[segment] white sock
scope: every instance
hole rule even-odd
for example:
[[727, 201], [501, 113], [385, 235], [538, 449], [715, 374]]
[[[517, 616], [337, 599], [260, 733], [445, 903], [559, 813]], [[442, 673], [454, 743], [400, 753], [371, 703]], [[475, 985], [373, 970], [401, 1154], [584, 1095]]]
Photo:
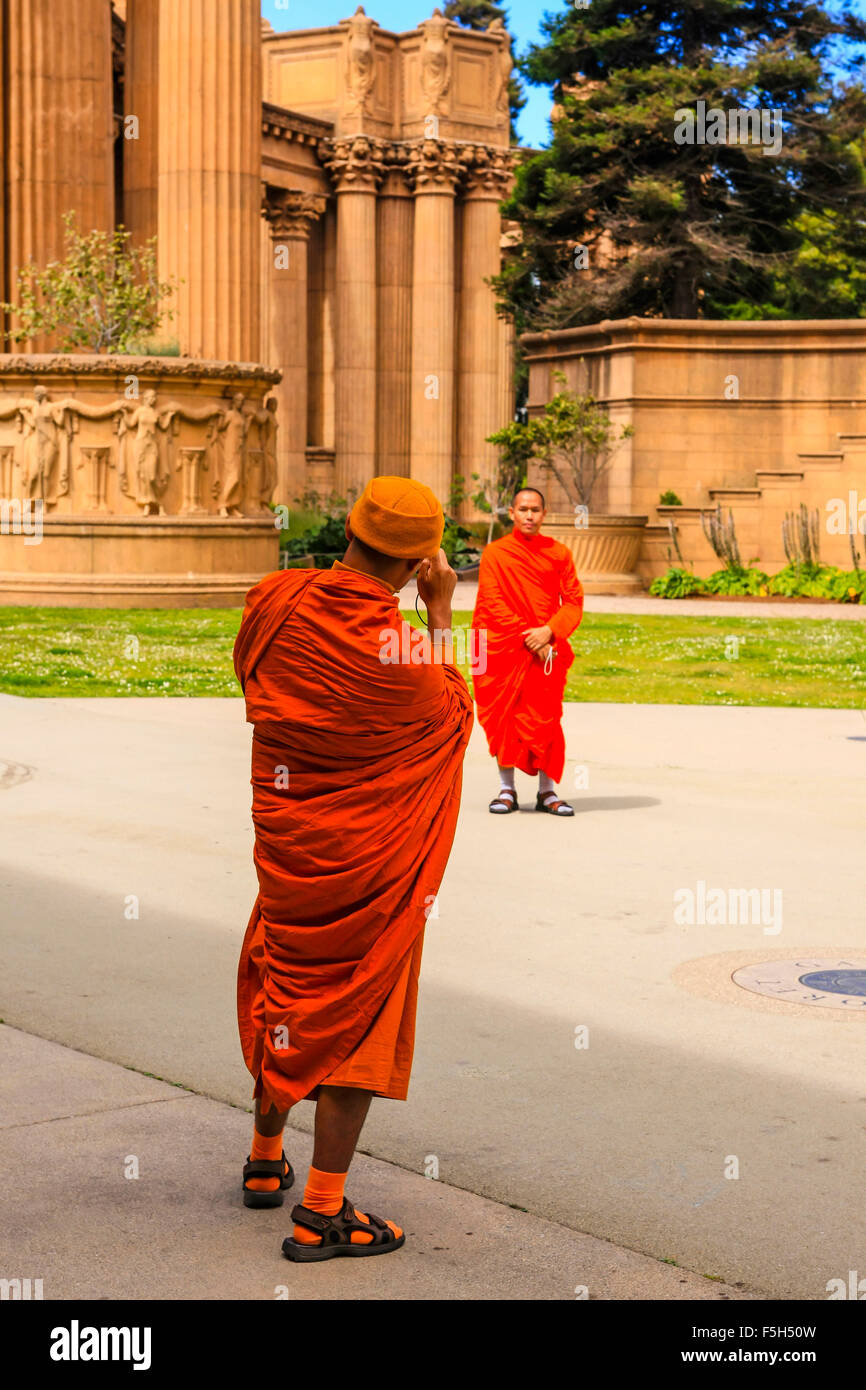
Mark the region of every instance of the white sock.
[[504, 768], [501, 765], [497, 764], [500, 777], [501, 790], [508, 790], [515, 791], [515, 771], [514, 767]]
[[554, 781], [541, 771], [539, 774], [539, 792], [543, 797], [552, 792], [556, 795], [556, 787]]

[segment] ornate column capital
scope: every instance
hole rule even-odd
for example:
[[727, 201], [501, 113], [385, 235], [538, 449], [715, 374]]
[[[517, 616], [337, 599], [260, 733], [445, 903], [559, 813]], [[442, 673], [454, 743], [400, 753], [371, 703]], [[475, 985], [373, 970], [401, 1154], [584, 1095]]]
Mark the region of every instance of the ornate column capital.
[[480, 145], [465, 147], [462, 152], [463, 194], [465, 199], [501, 201], [507, 196], [513, 181], [513, 173], [516, 162], [511, 148]]
[[429, 193], [454, 194], [462, 173], [461, 148], [457, 143], [442, 140], [424, 139], [408, 147], [405, 165], [407, 176], [415, 193]]
[[386, 142], [366, 135], [352, 135], [319, 141], [318, 158], [330, 173], [336, 193], [356, 192], [375, 193], [385, 173]]
[[262, 202], [262, 214], [268, 223], [272, 240], [307, 240], [313, 223], [324, 213], [327, 203], [326, 197], [297, 190], [288, 190], [265, 184]]

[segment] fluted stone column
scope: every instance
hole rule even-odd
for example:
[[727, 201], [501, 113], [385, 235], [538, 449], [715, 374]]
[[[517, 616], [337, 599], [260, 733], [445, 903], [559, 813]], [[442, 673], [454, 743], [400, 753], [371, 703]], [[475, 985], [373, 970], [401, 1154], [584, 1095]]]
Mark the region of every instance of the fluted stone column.
[[455, 422], [455, 313], [454, 252], [454, 195], [460, 172], [458, 147], [445, 141], [424, 140], [412, 150], [408, 166], [414, 187], [410, 464], [411, 476], [429, 485], [447, 508], [453, 472]]
[[[485, 438], [509, 422], [512, 414], [503, 408], [510, 382], [503, 383], [504, 356], [503, 323], [496, 314], [494, 292], [486, 280], [500, 271], [501, 218], [498, 205], [506, 195], [511, 182], [511, 162], [508, 150], [476, 146], [464, 155], [465, 176], [462, 212], [458, 350], [457, 465], [470, 493], [478, 488], [471, 475], [492, 476], [496, 465], [497, 451]], [[476, 514], [471, 506], [465, 508], [466, 515]]]
[[159, 33], [159, 0], [127, 0], [124, 81], [124, 118], [136, 117], [138, 138], [123, 137], [123, 182], [124, 224], [132, 234], [133, 243], [139, 245], [158, 234], [157, 190], [159, 166], [158, 159], [159, 84], [158, 77]]
[[[74, 210], [80, 230], [111, 230], [114, 224], [113, 112], [110, 0], [76, 0], [76, 4], [57, 4], [55, 0], [5, 0], [5, 71], [3, 99], [5, 114], [6, 289], [9, 298], [16, 298], [15, 272], [32, 257], [41, 267], [62, 254], [64, 247], [63, 214]], [[41, 342], [28, 345], [37, 349], [49, 346]]]
[[320, 155], [330, 172], [337, 195], [335, 395], [335, 487], [339, 495], [357, 494], [376, 471], [376, 370], [377, 366], [376, 193], [384, 171], [384, 149], [381, 142], [362, 135], [323, 142]]
[[259, 0], [159, 0], [158, 236], [160, 276], [183, 280], [172, 302], [177, 312], [167, 331], [179, 338], [182, 354], [251, 362], [260, 358], [260, 275], [261, 53]]
[[410, 471], [413, 232], [413, 200], [403, 172], [396, 167], [389, 173], [380, 193], [377, 212], [378, 282], [377, 300], [378, 334], [377, 469], [379, 473], [407, 477]]
[[308, 442], [308, 244], [311, 225], [325, 212], [326, 200], [323, 196], [268, 186], [263, 203], [263, 213], [269, 225], [271, 240], [268, 276], [270, 291], [268, 310], [269, 336], [265, 364], [283, 371], [282, 381], [274, 388], [278, 403], [278, 435], [276, 501], [286, 502], [303, 490], [306, 470], [305, 450]]
[[312, 445], [333, 450], [335, 437], [334, 404], [335, 315], [336, 208], [333, 198], [329, 202], [321, 221], [312, 229], [308, 249], [308, 268], [310, 292], [308, 298], [309, 328], [308, 337], [309, 372], [308, 381], [308, 437]]

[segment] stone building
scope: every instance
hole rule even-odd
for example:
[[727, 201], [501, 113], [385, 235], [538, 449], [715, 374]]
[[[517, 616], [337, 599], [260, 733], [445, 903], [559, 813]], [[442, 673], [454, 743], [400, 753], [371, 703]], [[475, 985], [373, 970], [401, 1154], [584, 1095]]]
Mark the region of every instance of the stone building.
[[276, 34], [262, 19], [258, 0], [0, 0], [0, 71], [4, 93], [0, 134], [4, 212], [0, 222], [0, 298], [13, 298], [16, 270], [31, 258], [42, 265], [63, 250], [62, 214], [75, 209], [82, 228], [128, 227], [138, 241], [157, 236], [160, 277], [181, 281], [164, 336], [178, 338], [181, 356], [279, 370], [275, 500], [289, 503], [307, 489], [346, 496], [377, 471], [421, 478], [446, 500], [453, 475], [484, 471], [493, 458], [484, 437], [511, 418], [511, 346], [486, 279], [500, 268], [500, 208], [512, 175], [508, 109], [509, 40], [501, 25], [475, 34], [435, 14], [409, 33], [388, 33], [359, 7], [353, 16], [326, 28]]

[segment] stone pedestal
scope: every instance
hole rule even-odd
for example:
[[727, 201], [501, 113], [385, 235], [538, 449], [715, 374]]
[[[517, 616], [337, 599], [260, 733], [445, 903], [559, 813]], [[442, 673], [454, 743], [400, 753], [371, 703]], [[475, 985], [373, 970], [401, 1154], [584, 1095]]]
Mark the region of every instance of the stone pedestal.
[[586, 594], [626, 595], [642, 592], [644, 586], [638, 570], [640, 554], [648, 516], [590, 515], [582, 526], [576, 527], [574, 517], [567, 514], [549, 513], [544, 524], [544, 532], [567, 546], [574, 556], [577, 573]]
[[279, 537], [271, 518], [226, 519], [214, 517], [185, 518], [177, 517], [144, 518], [48, 516], [42, 523], [42, 536], [37, 544], [25, 544], [36, 538], [0, 533], [0, 606], [27, 605], [74, 607], [241, 607], [248, 589], [279, 564]]
[[180, 339], [181, 353], [195, 357], [256, 361], [260, 356], [259, 273], [262, 60], [259, 0], [160, 0], [159, 13], [158, 247], [161, 279], [173, 276], [183, 281], [173, 302], [178, 312], [167, 330]]

